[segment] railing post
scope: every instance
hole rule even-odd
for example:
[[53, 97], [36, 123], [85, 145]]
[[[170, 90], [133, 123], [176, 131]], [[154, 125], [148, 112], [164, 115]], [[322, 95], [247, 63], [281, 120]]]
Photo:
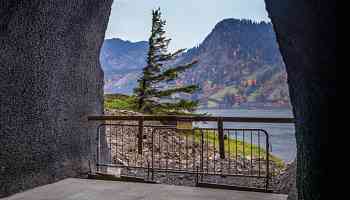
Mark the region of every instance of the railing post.
[[142, 151], [143, 147], [142, 148], [143, 139], [144, 123], [144, 121], [142, 117], [140, 120], [139, 118], [138, 125], [138, 151], [139, 155], [142, 155]]
[[100, 125], [97, 129], [96, 142], [96, 167], [98, 169], [96, 169], [98, 173], [100, 171], [99, 167], [100, 163], [100, 130], [101, 126]]
[[270, 179], [270, 150], [269, 152], [270, 145], [270, 141], [269, 136], [270, 135], [266, 134], [266, 153], [267, 151], [266, 156], [266, 174], [267, 172], [266, 177], [266, 191], [268, 191]]
[[201, 150], [200, 165], [200, 169], [202, 173], [204, 170], [204, 134], [203, 130], [200, 130], [201, 136]]
[[224, 140], [224, 132], [223, 119], [219, 118], [218, 122], [218, 126], [219, 142], [219, 149], [220, 157], [221, 159], [225, 159], [225, 155]]

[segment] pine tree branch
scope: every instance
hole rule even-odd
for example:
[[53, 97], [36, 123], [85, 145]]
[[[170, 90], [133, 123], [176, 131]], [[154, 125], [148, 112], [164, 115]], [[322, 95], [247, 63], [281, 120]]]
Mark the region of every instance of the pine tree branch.
[[161, 81], [165, 81], [169, 82], [174, 80], [178, 78], [179, 74], [180, 74], [191, 68], [196, 64], [199, 62], [197, 61], [193, 61], [193, 62], [182, 65], [176, 67], [172, 67], [169, 69], [165, 71], [159, 75], [155, 77], [154, 76], [154, 80], [159, 82]]
[[176, 58], [181, 54], [187, 50], [188, 49], [180, 49], [178, 50], [173, 53], [172, 52], [172, 57], [175, 59]]
[[182, 113], [187, 111], [188, 112], [194, 112], [198, 106], [199, 104], [199, 102], [198, 101], [186, 100], [181, 100], [181, 101], [173, 103], [163, 103], [159, 105], [158, 106], [159, 109], [163, 110], [163, 112], [174, 113]]
[[170, 89], [156, 92], [154, 95], [155, 97], [159, 97], [159, 98], [163, 97], [167, 97], [173, 95], [171, 94], [180, 93], [184, 93], [191, 94], [197, 90], [198, 88], [198, 86], [196, 85], [190, 85], [188, 86], [182, 87]]

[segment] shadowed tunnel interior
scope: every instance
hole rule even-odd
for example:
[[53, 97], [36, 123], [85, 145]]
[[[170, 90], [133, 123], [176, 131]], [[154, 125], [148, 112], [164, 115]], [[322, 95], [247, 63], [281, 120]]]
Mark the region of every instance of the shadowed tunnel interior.
[[[0, 4], [0, 197], [5, 196], [37, 186], [57, 181], [67, 177], [74, 177], [89, 170], [88, 159], [95, 154], [90, 139], [94, 134], [94, 125], [87, 121], [87, 115], [103, 114], [103, 74], [98, 60], [113, 0], [49, 0], [45, 1], [37, 0], [26, 1], [22, 0], [4, 0]], [[321, 155], [328, 143], [330, 100], [335, 97], [336, 65], [336, 1], [328, 0], [287, 0], [283, 1], [265, 0], [267, 8], [275, 28], [282, 55], [286, 63], [290, 93], [296, 119], [296, 133], [298, 148], [298, 179], [299, 199], [314, 200], [321, 198], [321, 186], [325, 168]]]

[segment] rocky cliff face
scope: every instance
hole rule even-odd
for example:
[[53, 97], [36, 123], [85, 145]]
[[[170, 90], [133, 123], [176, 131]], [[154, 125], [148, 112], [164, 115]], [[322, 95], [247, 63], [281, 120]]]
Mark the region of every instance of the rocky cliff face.
[[60, 1], [52, 0], [43, 1], [39, 0], [24, 1], [19, 0], [1, 1], [0, 6], [0, 167], [0, 197], [36, 186], [53, 182], [66, 177], [76, 176], [89, 170], [89, 165], [88, 161], [92, 156], [90, 140], [95, 137], [95, 131], [89, 124], [86, 117], [91, 114], [101, 114], [103, 110], [103, 73], [99, 64], [99, 50], [102, 45], [110, 11], [112, 0], [64, 0]]

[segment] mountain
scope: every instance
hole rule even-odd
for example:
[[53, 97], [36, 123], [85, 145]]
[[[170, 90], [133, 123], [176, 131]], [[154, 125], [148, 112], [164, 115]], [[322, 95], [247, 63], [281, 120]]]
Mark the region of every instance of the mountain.
[[121, 93], [130, 94], [133, 90], [136, 85], [136, 81], [139, 75], [143, 68], [146, 64], [146, 59], [148, 47], [148, 42], [143, 41], [134, 43], [129, 41], [125, 41], [120, 39], [107, 39], [104, 43], [101, 49], [100, 62], [105, 74], [105, 93]]
[[[283, 61], [279, 51], [272, 25], [264, 22], [258, 23], [247, 20], [227, 19], [218, 23], [212, 31], [200, 45], [189, 50], [178, 58], [175, 62], [177, 64], [198, 60], [199, 62], [194, 68], [186, 72], [176, 83], [180, 85], [185, 84], [199, 84], [202, 89], [191, 98], [199, 100], [203, 108], [231, 108], [235, 106], [243, 107], [290, 107], [287, 83], [287, 77]], [[106, 74], [106, 93], [112, 93], [113, 92], [130, 94], [137, 78], [145, 65], [145, 60], [148, 46], [146, 42], [131, 43], [131, 42], [116, 39], [114, 40], [106, 40], [101, 55], [101, 62]]]

